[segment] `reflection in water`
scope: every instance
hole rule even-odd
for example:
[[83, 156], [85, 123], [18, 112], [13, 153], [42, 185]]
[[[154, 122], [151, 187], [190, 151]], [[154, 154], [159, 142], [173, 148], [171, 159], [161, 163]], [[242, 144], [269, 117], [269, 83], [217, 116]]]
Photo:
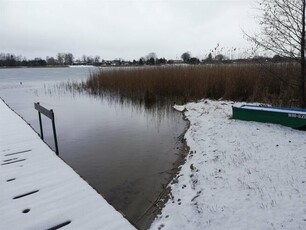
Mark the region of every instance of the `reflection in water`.
[[[39, 133], [37, 112], [32, 103], [37, 102], [55, 112], [57, 132], [58, 136], [60, 157], [64, 160], [113, 205], [117, 209], [121, 210], [131, 222], [135, 223], [141, 229], [147, 228], [152, 218], [152, 209], [165, 185], [171, 179], [171, 175], [175, 170], [175, 163], [181, 155], [182, 144], [179, 138], [183, 132], [186, 125], [180, 113], [173, 111], [170, 106], [162, 107], [154, 106], [146, 107], [140, 103], [136, 104], [117, 97], [107, 96], [99, 97], [67, 88], [63, 82], [79, 82], [87, 77], [89, 70], [81, 68], [45, 68], [41, 69], [16, 69], [0, 70], [0, 96]], [[47, 143], [53, 148], [53, 140], [51, 122], [47, 119], [43, 119], [44, 132]]]

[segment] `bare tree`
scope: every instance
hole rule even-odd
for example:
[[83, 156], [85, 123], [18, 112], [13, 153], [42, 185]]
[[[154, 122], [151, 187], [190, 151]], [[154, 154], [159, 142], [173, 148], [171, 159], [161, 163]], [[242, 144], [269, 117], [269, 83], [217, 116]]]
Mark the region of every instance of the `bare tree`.
[[84, 65], [85, 64], [87, 63], [87, 57], [84, 53], [81, 58], [81, 59]]
[[94, 60], [93, 56], [89, 55], [88, 57], [87, 55], [86, 64], [89, 65], [93, 65], [94, 61]]
[[57, 62], [61, 65], [65, 64], [64, 63], [64, 54], [62, 53], [58, 53], [57, 56]]
[[149, 53], [146, 57], [146, 60], [154, 59], [155, 61], [157, 58], [157, 54], [154, 52]]
[[217, 55], [216, 55], [214, 59], [217, 61], [221, 62], [222, 61], [226, 59], [226, 58], [223, 54], [219, 54]]
[[56, 61], [54, 57], [51, 57], [47, 56], [46, 59], [47, 65], [51, 65], [52, 66], [56, 65]]
[[95, 55], [94, 60], [94, 64], [97, 64], [95, 65], [99, 64], [101, 57], [99, 55]]
[[306, 0], [259, 0], [259, 6], [258, 8], [261, 13], [261, 15], [257, 17], [259, 25], [261, 26], [261, 32], [254, 36], [246, 35], [249, 39], [255, 43], [255, 45], [282, 57], [289, 57], [297, 61], [300, 65], [300, 76], [297, 85], [299, 89], [300, 98], [302, 106], [306, 106], [306, 79], [305, 75], [306, 71], [305, 67], [305, 14]]
[[72, 53], [66, 53], [68, 54], [64, 54], [64, 61], [65, 65], [72, 65], [74, 60], [74, 57]]
[[184, 52], [181, 56], [181, 57], [185, 63], [187, 63], [191, 57], [191, 56], [190, 52], [186, 51], [188, 52]]

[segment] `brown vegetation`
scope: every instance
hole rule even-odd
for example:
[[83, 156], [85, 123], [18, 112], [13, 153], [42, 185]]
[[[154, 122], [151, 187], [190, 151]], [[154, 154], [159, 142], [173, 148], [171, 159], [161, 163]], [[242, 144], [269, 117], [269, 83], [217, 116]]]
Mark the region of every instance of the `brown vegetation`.
[[109, 96], [115, 96], [121, 99], [127, 99], [150, 106], [156, 103], [163, 104], [184, 103], [197, 100], [204, 98], [218, 99], [222, 98], [226, 100], [268, 103], [273, 105], [282, 106], [298, 106], [295, 83], [299, 74], [298, 64], [292, 63], [273, 64], [231, 64], [184, 66], [133, 67], [129, 68], [122, 68], [102, 69], [96, 73], [92, 73], [88, 80], [77, 87], [85, 90], [94, 95]]

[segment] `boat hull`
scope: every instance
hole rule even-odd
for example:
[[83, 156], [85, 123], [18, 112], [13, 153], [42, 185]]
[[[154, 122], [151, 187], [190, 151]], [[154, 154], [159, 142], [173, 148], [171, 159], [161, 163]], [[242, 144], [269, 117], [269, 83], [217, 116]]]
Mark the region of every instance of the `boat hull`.
[[290, 127], [296, 129], [306, 130], [306, 109], [295, 109], [279, 107], [256, 106], [250, 105], [244, 105], [240, 106], [233, 106], [233, 118], [236, 119], [248, 121], [253, 121], [270, 123], [279, 124]]

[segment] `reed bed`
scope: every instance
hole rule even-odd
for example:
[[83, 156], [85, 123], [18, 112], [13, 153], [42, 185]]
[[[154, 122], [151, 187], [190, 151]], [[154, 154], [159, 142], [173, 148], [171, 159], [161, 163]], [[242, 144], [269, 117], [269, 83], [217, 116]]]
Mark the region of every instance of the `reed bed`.
[[130, 100], [138, 103], [142, 103], [149, 107], [156, 104], [162, 104], [184, 103], [205, 98], [253, 102], [267, 103], [279, 106], [298, 106], [297, 93], [295, 83], [297, 79], [299, 71], [299, 64], [291, 63], [273, 64], [229, 64], [186, 66], [131, 67], [106, 69], [104, 68], [97, 72], [91, 73], [89, 79], [75, 86], [79, 89], [83, 90], [95, 95], [116, 97], [120, 100]]

